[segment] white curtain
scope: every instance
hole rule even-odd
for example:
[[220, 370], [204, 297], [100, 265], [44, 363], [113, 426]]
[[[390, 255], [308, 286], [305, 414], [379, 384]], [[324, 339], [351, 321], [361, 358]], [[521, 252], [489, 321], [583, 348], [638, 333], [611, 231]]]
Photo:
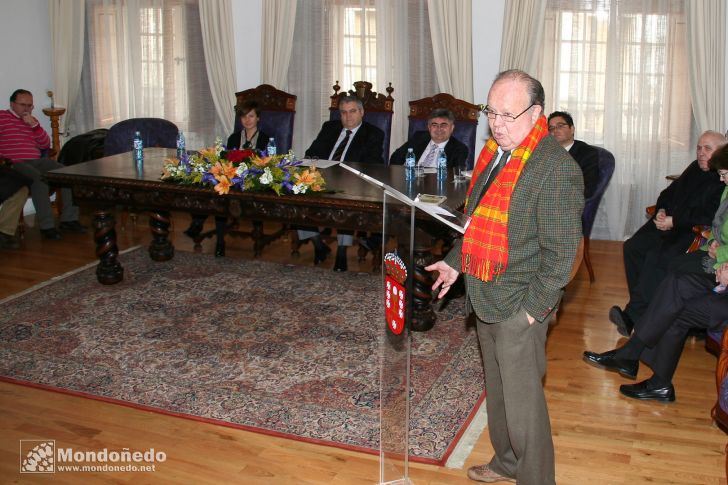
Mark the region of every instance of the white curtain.
[[229, 134], [233, 131], [234, 115], [233, 107], [236, 103], [236, 80], [234, 59], [235, 53], [231, 34], [233, 30], [231, 5], [229, 0], [199, 0], [200, 20], [206, 69], [211, 93], [219, 123], [223, 128], [224, 132]]
[[546, 12], [542, 59], [538, 74], [546, 91], [546, 113], [556, 110], [568, 110], [574, 118], [577, 138], [607, 148], [616, 156], [616, 170], [601, 204], [592, 235], [593, 239], [621, 240], [629, 236], [645, 222], [645, 208], [654, 203], [660, 191], [667, 186], [666, 175], [681, 172], [695, 157], [688, 79], [684, 0], [655, 1], [647, 0], [613, 0], [606, 2], [594, 2], [590, 0], [549, 0]]
[[296, 16], [292, 55], [288, 72], [289, 91], [298, 96], [294, 138], [294, 152], [301, 156], [316, 136], [323, 121], [328, 120], [330, 97], [333, 93], [332, 87], [337, 80], [343, 92], [354, 88], [352, 82], [360, 80], [372, 82], [374, 90], [385, 95], [388, 83], [393, 83], [394, 113], [390, 150], [394, 150], [406, 140], [409, 101], [438, 93], [426, 1], [405, 0], [299, 0]]
[[279, 89], [287, 90], [289, 86], [286, 85], [289, 65], [293, 43], [293, 37], [295, 25], [297, 0], [268, 0], [263, 3], [263, 22], [264, 28], [262, 34], [261, 83], [269, 84]]
[[[96, 128], [107, 128], [119, 121], [136, 117], [158, 117], [172, 121], [185, 132], [188, 147], [195, 148], [210, 145], [216, 136], [226, 137], [230, 131], [219, 122], [209, 84], [201, 30], [198, 2], [194, 0], [86, 0], [86, 37], [80, 90], [76, 105], [69, 109], [72, 136]], [[234, 85], [232, 81], [230, 91], [233, 101], [227, 101], [229, 123], [233, 121]]]
[[535, 73], [539, 58], [541, 41], [543, 33], [544, 17], [547, 0], [506, 0], [500, 60], [500, 71], [511, 69], [520, 69], [531, 74]]
[[725, 24], [726, 6], [725, 0], [692, 0], [687, 2], [687, 37], [690, 83], [690, 91], [693, 103], [693, 111], [699, 133], [709, 130], [725, 131], [724, 94], [725, 78], [725, 44], [726, 28]]
[[[49, 0], [49, 5], [52, 58], [53, 65], [54, 99], [55, 106], [67, 108], [74, 105], [79, 91], [84, 54], [84, 37], [85, 3], [74, 0]], [[59, 130], [62, 136], [66, 133], [67, 116], [61, 116], [59, 123]]]
[[440, 91], [448, 93], [457, 98], [473, 102], [472, 41], [472, 5], [471, 0], [428, 0], [429, 23], [432, 37], [433, 53], [436, 69], [438, 83]]

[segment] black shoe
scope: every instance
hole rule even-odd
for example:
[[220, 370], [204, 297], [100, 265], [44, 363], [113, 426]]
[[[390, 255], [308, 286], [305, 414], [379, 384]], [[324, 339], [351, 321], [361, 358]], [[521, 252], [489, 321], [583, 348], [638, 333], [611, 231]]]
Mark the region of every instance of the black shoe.
[[4, 233], [0, 233], [0, 249], [20, 249], [20, 244], [17, 238], [13, 234], [12, 236]]
[[47, 229], [40, 229], [41, 234], [44, 239], [51, 240], [58, 240], [62, 239], [62, 236], [58, 230], [54, 228], [51, 228]]
[[225, 245], [224, 241], [223, 241], [216, 243], [215, 253], [215, 257], [224, 257], [225, 255]]
[[616, 353], [616, 350], [612, 350], [600, 354], [588, 351], [584, 351], [583, 356], [583, 360], [588, 363], [604, 369], [617, 372], [624, 377], [632, 379], [636, 379], [639, 366], [639, 361], [633, 360], [619, 359], [615, 357]]
[[634, 327], [634, 323], [630, 317], [618, 306], [612, 306], [609, 311], [609, 320], [617, 326], [617, 329], [620, 334], [626, 337], [630, 336], [632, 332]]
[[650, 386], [649, 380], [647, 380], [642, 382], [630, 385], [620, 385], [620, 393], [631, 398], [641, 400], [652, 400], [666, 402], [675, 402], [675, 395], [674, 386], [671, 384], [667, 386], [656, 388]]
[[64, 232], [82, 234], [87, 232], [87, 227], [83, 226], [77, 221], [66, 221], [64, 222], [60, 222], [59, 229]]
[[337, 249], [337, 253], [333, 270], [337, 272], [344, 272], [348, 270], [347, 261], [347, 246], [339, 246]]

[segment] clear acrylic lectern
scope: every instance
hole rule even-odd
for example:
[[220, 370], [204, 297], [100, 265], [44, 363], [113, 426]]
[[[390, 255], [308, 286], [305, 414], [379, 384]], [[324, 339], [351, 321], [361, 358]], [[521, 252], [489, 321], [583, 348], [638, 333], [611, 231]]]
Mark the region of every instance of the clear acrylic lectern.
[[396, 189], [362, 172], [342, 163], [342, 166], [382, 189], [383, 205], [382, 269], [384, 292], [384, 316], [379, 322], [380, 362], [380, 468], [379, 485], [412, 485], [408, 471], [410, 384], [410, 332], [413, 313], [413, 282], [416, 264], [423, 261], [415, 261], [415, 239], [421, 227], [445, 225], [458, 232], [464, 232], [463, 214], [435, 204], [422, 202], [417, 197], [423, 185], [416, 180], [404, 182]]

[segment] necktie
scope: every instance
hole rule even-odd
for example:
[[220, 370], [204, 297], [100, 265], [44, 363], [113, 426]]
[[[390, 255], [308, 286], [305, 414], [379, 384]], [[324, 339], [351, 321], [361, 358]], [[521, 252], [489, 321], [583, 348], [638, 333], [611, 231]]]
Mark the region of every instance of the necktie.
[[503, 152], [496, 165], [492, 169], [486, 179], [485, 171], [481, 173], [472, 191], [471, 195], [477, 195], [477, 198], [471, 198], [474, 203], [468, 205], [467, 215], [472, 215], [472, 214], [490, 185], [507, 162], [511, 152], [507, 151], [508, 152]]
[[431, 142], [429, 147], [430, 151], [426, 155], [425, 159], [420, 162], [420, 166], [425, 167], [432, 167], [436, 166], [435, 163], [435, 156], [437, 152], [437, 145], [433, 142]]
[[343, 154], [352, 132], [351, 130], [346, 130], [346, 135], [340, 143], [336, 148], [332, 156], [332, 160], [336, 161], [340, 161]]

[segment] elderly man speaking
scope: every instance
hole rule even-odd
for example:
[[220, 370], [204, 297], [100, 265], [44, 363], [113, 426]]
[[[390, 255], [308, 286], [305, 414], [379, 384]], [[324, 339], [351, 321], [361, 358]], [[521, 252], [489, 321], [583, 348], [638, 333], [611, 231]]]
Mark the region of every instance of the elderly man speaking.
[[549, 133], [544, 111], [544, 91], [540, 82], [522, 71], [510, 70], [499, 74], [491, 87], [485, 109], [492, 137], [486, 143], [475, 166], [465, 210], [470, 220], [464, 235], [442, 261], [430, 265], [427, 270], [440, 272], [432, 290], [440, 289], [438, 297], [442, 298], [463, 272], [465, 277], [467, 309], [475, 312], [485, 372], [489, 434], [495, 454], [489, 463], [469, 468], [468, 477], [482, 482], [515, 481], [522, 485], [549, 485], [555, 483], [554, 452], [549, 418], [542, 382], [546, 368], [545, 345], [548, 327], [568, 280], [581, 236], [581, 214], [584, 202], [582, 170]]

